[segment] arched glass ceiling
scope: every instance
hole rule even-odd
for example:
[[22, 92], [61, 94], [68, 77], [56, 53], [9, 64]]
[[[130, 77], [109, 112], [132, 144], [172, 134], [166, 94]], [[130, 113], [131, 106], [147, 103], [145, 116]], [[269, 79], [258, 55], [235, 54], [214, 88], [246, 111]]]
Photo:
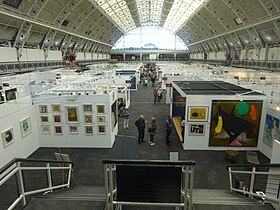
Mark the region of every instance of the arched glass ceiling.
[[187, 50], [187, 48], [183, 41], [177, 36], [170, 31], [160, 27], [148, 25], [149, 26], [143, 26], [133, 30], [121, 37], [116, 43], [112, 49], [115, 50], [155, 50], [159, 49], [164, 50]]
[[182, 26], [189, 16], [193, 14], [198, 7], [207, 0], [135, 0], [131, 1], [121, 0], [89, 0], [100, 7], [125, 33], [135, 28], [143, 25], [143, 23], [147, 23], [151, 22], [163, 27], [174, 32]]

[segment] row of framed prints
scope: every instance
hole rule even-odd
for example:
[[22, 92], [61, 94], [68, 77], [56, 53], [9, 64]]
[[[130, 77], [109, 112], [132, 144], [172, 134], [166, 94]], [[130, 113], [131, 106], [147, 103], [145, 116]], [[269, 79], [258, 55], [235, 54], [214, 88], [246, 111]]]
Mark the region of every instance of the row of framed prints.
[[[51, 113], [58, 113], [62, 112], [62, 109], [60, 104], [52, 104], [50, 105]], [[83, 104], [82, 107], [84, 113], [93, 113], [93, 105], [91, 104]], [[49, 106], [47, 105], [39, 105], [39, 110], [40, 114], [48, 114], [49, 112]], [[67, 114], [68, 113], [73, 113], [71, 112], [78, 113], [78, 106], [65, 106]], [[96, 113], [99, 114], [105, 114], [105, 109], [104, 105], [96, 105]]]
[[[68, 129], [68, 131], [64, 131], [65, 127], [66, 126], [57, 125], [53, 126], [49, 125], [41, 125], [41, 133], [45, 135], [49, 135], [52, 134], [52, 128], [55, 135], [62, 135], [63, 133], [63, 132], [67, 132], [70, 134], [80, 134], [78, 133], [82, 131], [78, 131], [81, 127], [77, 125], [69, 125], [67, 129]], [[94, 127], [92, 126], [84, 126], [84, 135], [94, 135]], [[97, 128], [97, 134], [101, 135], [105, 135], [106, 133], [106, 125], [98, 125]]]
[[[58, 124], [62, 123], [62, 120], [61, 115], [52, 115], [51, 118], [53, 119], [50, 119], [50, 116], [46, 115], [42, 115], [41, 114], [40, 119], [41, 124], [47, 124], [51, 122], [51, 120], [54, 124]], [[93, 116], [91, 115], [83, 115], [83, 123], [86, 124], [93, 124]], [[98, 124], [104, 124], [106, 119], [105, 115], [101, 116], [97, 116], [96, 119]], [[68, 119], [67, 121], [69, 124], [69, 118], [66, 119]], [[78, 123], [78, 121], [75, 121], [75, 123]]]

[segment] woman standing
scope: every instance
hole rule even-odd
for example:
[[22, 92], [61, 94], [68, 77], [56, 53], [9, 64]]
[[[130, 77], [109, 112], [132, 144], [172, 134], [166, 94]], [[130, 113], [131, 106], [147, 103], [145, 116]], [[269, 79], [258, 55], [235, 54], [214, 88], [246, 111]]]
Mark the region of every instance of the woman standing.
[[124, 129], [128, 129], [129, 127], [128, 126], [129, 122], [129, 118], [130, 112], [129, 114], [128, 108], [125, 108], [125, 110], [123, 112], [124, 125]]
[[154, 136], [155, 136], [157, 127], [156, 122], [156, 118], [154, 117], [153, 116], [148, 124], [147, 122], [148, 126], [148, 131], [150, 134], [150, 141], [148, 143], [151, 145], [155, 145], [155, 141]]

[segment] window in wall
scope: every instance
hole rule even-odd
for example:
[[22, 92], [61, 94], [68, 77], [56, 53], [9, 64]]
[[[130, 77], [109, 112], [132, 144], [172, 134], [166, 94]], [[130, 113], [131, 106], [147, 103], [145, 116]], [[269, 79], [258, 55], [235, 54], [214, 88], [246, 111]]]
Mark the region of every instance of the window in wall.
[[141, 49], [150, 50], [183, 50], [187, 50], [187, 46], [185, 44], [179, 37], [172, 33], [172, 32], [160, 27], [156, 26], [143, 26], [129, 32], [120, 38], [116, 43], [113, 48], [113, 50], [143, 50]]

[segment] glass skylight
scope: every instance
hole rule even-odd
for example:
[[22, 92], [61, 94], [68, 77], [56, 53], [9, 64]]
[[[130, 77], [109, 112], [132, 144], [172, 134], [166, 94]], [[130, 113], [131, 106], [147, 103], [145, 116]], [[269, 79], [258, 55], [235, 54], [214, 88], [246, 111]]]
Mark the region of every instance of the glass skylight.
[[136, 27], [135, 24], [125, 0], [91, 0], [92, 2], [96, 2], [112, 20], [114, 20], [119, 27], [125, 32], [135, 28]]
[[183, 23], [187, 20], [190, 15], [192, 15], [199, 6], [204, 3], [205, 0], [174, 0], [174, 2], [169, 13], [165, 23], [163, 27], [171, 31], [176, 32], [176, 30], [180, 28]]
[[160, 20], [161, 13], [163, 5], [164, 0], [136, 0], [137, 8], [138, 8], [139, 16], [141, 24], [143, 23], [152, 22], [159, 24]]

